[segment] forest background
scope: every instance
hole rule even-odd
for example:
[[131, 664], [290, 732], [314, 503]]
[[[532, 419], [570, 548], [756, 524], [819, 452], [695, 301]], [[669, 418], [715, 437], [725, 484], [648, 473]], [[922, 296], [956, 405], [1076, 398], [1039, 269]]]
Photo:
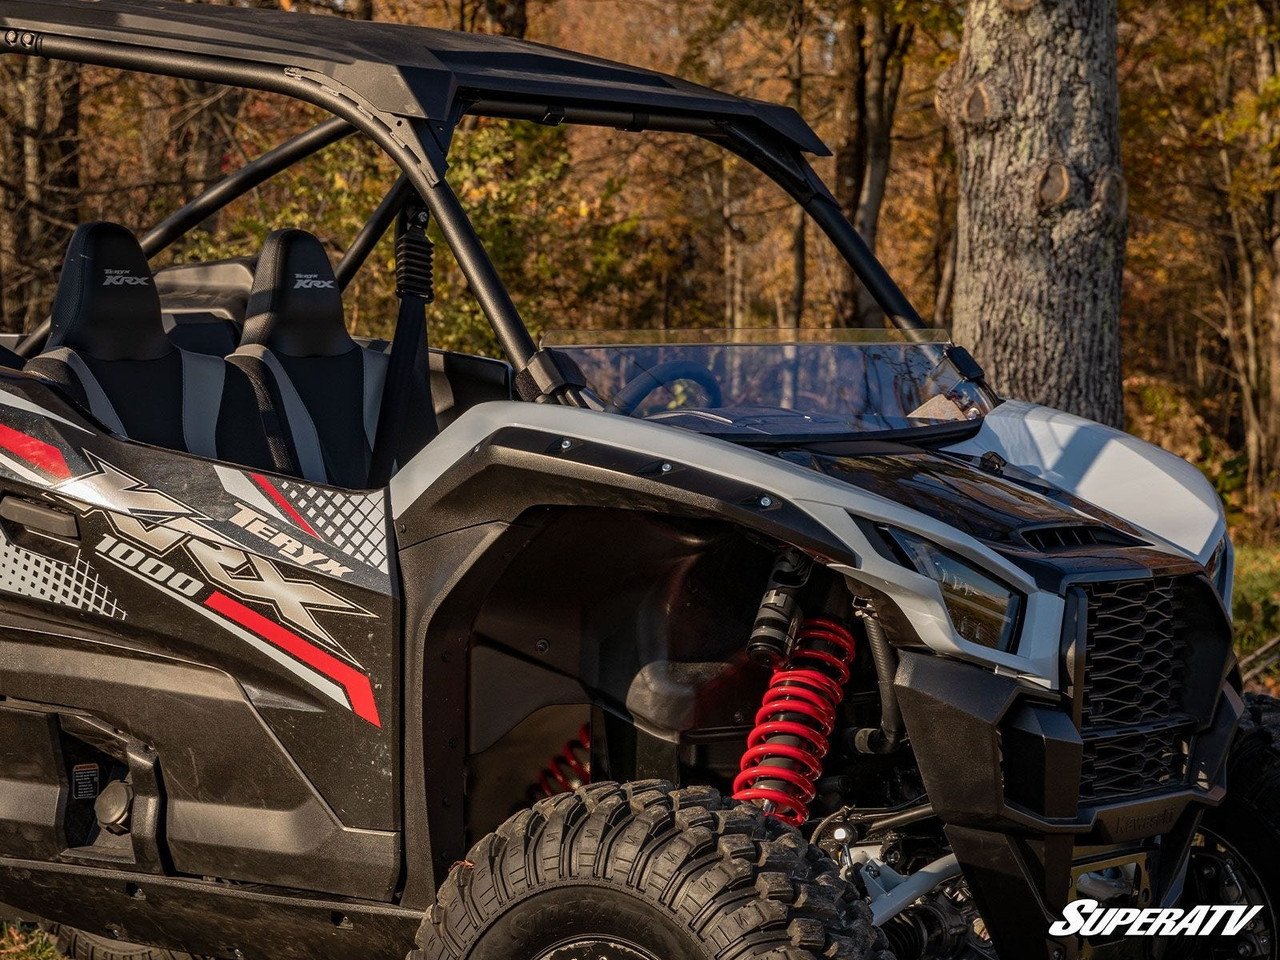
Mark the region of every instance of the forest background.
[[[1125, 428], [1198, 464], [1223, 496], [1239, 551], [1235, 611], [1244, 652], [1280, 634], [1280, 34], [1280, 0], [1119, 0], [1120, 127], [1129, 226], [1121, 323]], [[699, 140], [601, 130], [467, 122], [456, 138], [450, 176], [535, 334], [558, 328], [859, 326], [883, 321], [795, 206], [745, 165]], [[966, 5], [953, 0], [236, 0], [230, 2], [512, 35], [658, 69], [740, 94], [789, 103], [801, 111], [835, 152], [817, 165], [863, 235], [926, 318], [950, 327], [956, 279], [958, 153], [936, 103], [960, 51]], [[144, 229], [216, 179], [320, 118], [306, 108], [267, 95], [27, 59], [0, 59], [0, 330], [31, 330], [46, 316], [67, 239], [77, 223], [105, 217]], [[393, 179], [391, 167], [370, 143], [347, 139], [237, 203], [167, 253], [164, 262], [254, 254], [270, 228], [301, 225], [340, 254]], [[429, 337], [434, 346], [494, 353], [497, 348], [456, 267], [441, 256]], [[395, 315], [390, 244], [385, 241], [346, 297], [352, 330], [385, 335]]]

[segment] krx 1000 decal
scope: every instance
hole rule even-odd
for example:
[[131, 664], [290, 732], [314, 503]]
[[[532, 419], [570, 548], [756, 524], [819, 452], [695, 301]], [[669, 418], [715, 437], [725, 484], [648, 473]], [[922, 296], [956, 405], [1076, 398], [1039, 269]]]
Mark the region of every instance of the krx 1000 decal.
[[372, 619], [371, 612], [289, 567], [300, 567], [336, 578], [350, 574], [352, 569], [272, 525], [271, 519], [247, 502], [230, 501], [235, 511], [228, 523], [252, 536], [271, 557], [251, 551], [214, 528], [212, 519], [173, 497], [90, 455], [96, 470], [58, 485], [59, 493], [96, 506], [111, 528], [91, 546], [97, 557], [155, 589], [246, 642], [306, 682], [309, 686], [376, 726], [381, 726], [370, 678], [356, 659], [316, 617], [327, 613]]

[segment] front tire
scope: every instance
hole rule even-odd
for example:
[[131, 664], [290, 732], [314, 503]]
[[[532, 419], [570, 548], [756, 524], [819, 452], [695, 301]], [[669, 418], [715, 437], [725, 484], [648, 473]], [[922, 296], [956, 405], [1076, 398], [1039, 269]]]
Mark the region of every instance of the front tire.
[[680, 789], [655, 781], [625, 785], [598, 783], [541, 802], [514, 817], [473, 847], [466, 861], [454, 867], [423, 923], [410, 960], [704, 960], [892, 960], [871, 922], [869, 909], [839, 878], [836, 865], [794, 831], [754, 807], [723, 800], [714, 789]]
[[95, 935], [73, 928], [60, 925], [48, 925], [44, 930], [60, 954], [73, 960], [196, 960], [190, 954], [126, 943]]
[[1210, 937], [1198, 942], [1189, 939], [1173, 945], [1169, 960], [1232, 960], [1240, 956], [1274, 960], [1280, 956], [1277, 927], [1280, 891], [1280, 701], [1266, 696], [1246, 695], [1246, 709], [1228, 761], [1227, 794], [1221, 806], [1206, 812], [1192, 848], [1184, 907], [1219, 904], [1260, 905], [1263, 909], [1250, 927], [1236, 937]]

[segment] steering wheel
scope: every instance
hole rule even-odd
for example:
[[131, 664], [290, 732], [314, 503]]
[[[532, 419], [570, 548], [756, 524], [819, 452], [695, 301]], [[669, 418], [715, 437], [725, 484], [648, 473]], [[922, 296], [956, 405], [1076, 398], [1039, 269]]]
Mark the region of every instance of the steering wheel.
[[695, 382], [705, 393], [710, 407], [720, 407], [723, 401], [722, 391], [713, 374], [705, 366], [689, 360], [674, 360], [658, 364], [650, 369], [643, 371], [624, 386], [614, 397], [606, 408], [607, 412], [620, 414], [625, 416], [630, 415], [655, 389], [684, 380]]

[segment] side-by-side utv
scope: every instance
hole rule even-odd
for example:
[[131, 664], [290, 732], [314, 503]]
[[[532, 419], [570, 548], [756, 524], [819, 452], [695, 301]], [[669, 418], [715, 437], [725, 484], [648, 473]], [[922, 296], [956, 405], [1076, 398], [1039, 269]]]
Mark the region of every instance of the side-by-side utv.
[[[1272, 700], [1243, 698], [1231, 646], [1232, 551], [1215, 491], [1191, 465], [1121, 432], [994, 393], [967, 352], [924, 324], [852, 228], [808, 160], [826, 147], [793, 110], [723, 94], [652, 72], [513, 40], [281, 12], [150, 0], [3, 0], [0, 51], [266, 91], [324, 108], [332, 119], [265, 154], [145, 232], [102, 221], [75, 230], [46, 325], [10, 343], [0, 371], [0, 901], [5, 915], [42, 923], [67, 956], [97, 960], [215, 957], [239, 960], [940, 960], [1275, 956], [1280, 883], [1280, 716]], [[806, 211], [893, 323], [880, 330], [635, 330], [531, 337], [449, 182], [445, 156], [468, 116], [682, 134], [710, 141], [759, 168]], [[151, 268], [152, 259], [227, 204], [341, 138], [359, 133], [384, 149], [402, 174], [336, 265], [303, 223], [264, 236], [258, 257]], [[431, 226], [448, 246], [501, 344], [502, 361], [431, 348]], [[399, 316], [391, 342], [351, 337], [342, 294], [379, 239], [394, 229]], [[1162, 936], [1133, 936], [1107, 918], [1062, 935], [1052, 925], [1086, 905], [1161, 912]], [[1172, 936], [1174, 919], [1225, 910], [1209, 935]]]

